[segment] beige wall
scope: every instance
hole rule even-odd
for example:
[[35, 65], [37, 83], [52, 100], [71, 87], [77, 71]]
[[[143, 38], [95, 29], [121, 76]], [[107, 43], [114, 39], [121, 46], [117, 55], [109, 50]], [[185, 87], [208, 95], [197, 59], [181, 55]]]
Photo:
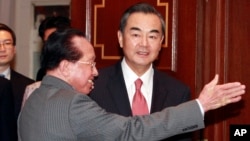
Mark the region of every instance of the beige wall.
[[17, 46], [16, 44], [17, 51], [14, 68], [17, 71], [31, 78], [35, 78], [36, 71], [39, 66], [37, 63], [39, 63], [37, 59], [38, 59], [38, 57], [33, 55], [38, 51], [38, 50], [40, 46], [39, 39], [35, 36], [37, 36], [37, 29], [34, 29], [34, 25], [33, 16], [34, 18], [33, 10], [33, 6], [46, 5], [68, 5], [70, 4], [70, 0], [0, 0], [0, 22], [4, 23], [8, 25], [15, 31], [17, 38]]

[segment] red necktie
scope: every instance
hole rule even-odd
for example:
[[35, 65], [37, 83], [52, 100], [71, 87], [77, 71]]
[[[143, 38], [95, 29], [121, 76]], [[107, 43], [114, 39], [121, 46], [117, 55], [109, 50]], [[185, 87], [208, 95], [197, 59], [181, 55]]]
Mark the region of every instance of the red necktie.
[[144, 96], [142, 94], [140, 89], [141, 89], [142, 82], [141, 79], [137, 79], [135, 82], [136, 91], [134, 97], [133, 96], [132, 110], [133, 116], [138, 115], [145, 115], [149, 114], [149, 112], [146, 100]]

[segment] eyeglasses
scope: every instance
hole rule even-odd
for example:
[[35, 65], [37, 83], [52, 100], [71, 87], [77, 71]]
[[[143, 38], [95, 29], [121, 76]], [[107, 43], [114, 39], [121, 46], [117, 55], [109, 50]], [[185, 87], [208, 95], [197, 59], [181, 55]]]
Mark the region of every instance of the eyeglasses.
[[87, 64], [92, 66], [91, 67], [92, 69], [96, 67], [96, 62], [92, 62], [84, 61], [76, 61], [83, 64]]
[[13, 47], [13, 43], [10, 41], [2, 41], [4, 42], [0, 42], [0, 48], [2, 45], [5, 49], [9, 49]]

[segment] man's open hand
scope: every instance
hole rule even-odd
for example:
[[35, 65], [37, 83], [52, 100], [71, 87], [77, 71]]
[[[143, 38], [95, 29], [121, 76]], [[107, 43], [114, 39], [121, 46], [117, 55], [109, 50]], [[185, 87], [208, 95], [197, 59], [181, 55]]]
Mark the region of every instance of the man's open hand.
[[205, 85], [198, 98], [203, 108], [204, 112], [206, 112], [210, 110], [219, 108], [228, 104], [237, 102], [241, 100], [242, 98], [242, 96], [245, 92], [245, 85], [243, 85], [239, 82], [226, 83], [224, 84], [218, 85], [218, 77], [220, 77], [216, 74], [213, 80], [209, 83]]

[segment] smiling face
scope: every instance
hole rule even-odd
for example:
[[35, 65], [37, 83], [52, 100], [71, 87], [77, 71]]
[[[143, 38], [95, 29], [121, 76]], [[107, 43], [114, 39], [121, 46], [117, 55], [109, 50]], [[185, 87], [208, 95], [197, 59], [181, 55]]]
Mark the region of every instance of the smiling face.
[[160, 19], [157, 15], [153, 14], [148, 14], [140, 12], [136, 13], [134, 13], [129, 16], [123, 33], [120, 31], [118, 31], [118, 38], [120, 46], [123, 50], [126, 62], [130, 67], [133, 71], [139, 75], [143, 74], [149, 68], [151, 64], [158, 56], [159, 52], [161, 49], [162, 42], [164, 37], [162, 32], [162, 28]]
[[95, 60], [95, 54], [93, 46], [88, 42], [85, 38], [76, 36], [76, 37], [73, 38], [72, 41], [73, 42], [75, 47], [79, 49], [79, 51], [81, 51], [83, 55], [81, 59], [80, 59], [74, 63], [71, 63], [68, 80], [69, 83], [78, 91], [85, 94], [89, 94], [92, 89], [93, 89], [93, 81], [94, 77], [98, 75], [98, 72], [96, 68], [93, 64]]
[[15, 55], [16, 51], [16, 49], [14, 45], [13, 46], [13, 41], [12, 37], [10, 33], [4, 30], [0, 30], [0, 72], [4, 70], [8, 67], [9, 67], [10, 62], [12, 61]]

